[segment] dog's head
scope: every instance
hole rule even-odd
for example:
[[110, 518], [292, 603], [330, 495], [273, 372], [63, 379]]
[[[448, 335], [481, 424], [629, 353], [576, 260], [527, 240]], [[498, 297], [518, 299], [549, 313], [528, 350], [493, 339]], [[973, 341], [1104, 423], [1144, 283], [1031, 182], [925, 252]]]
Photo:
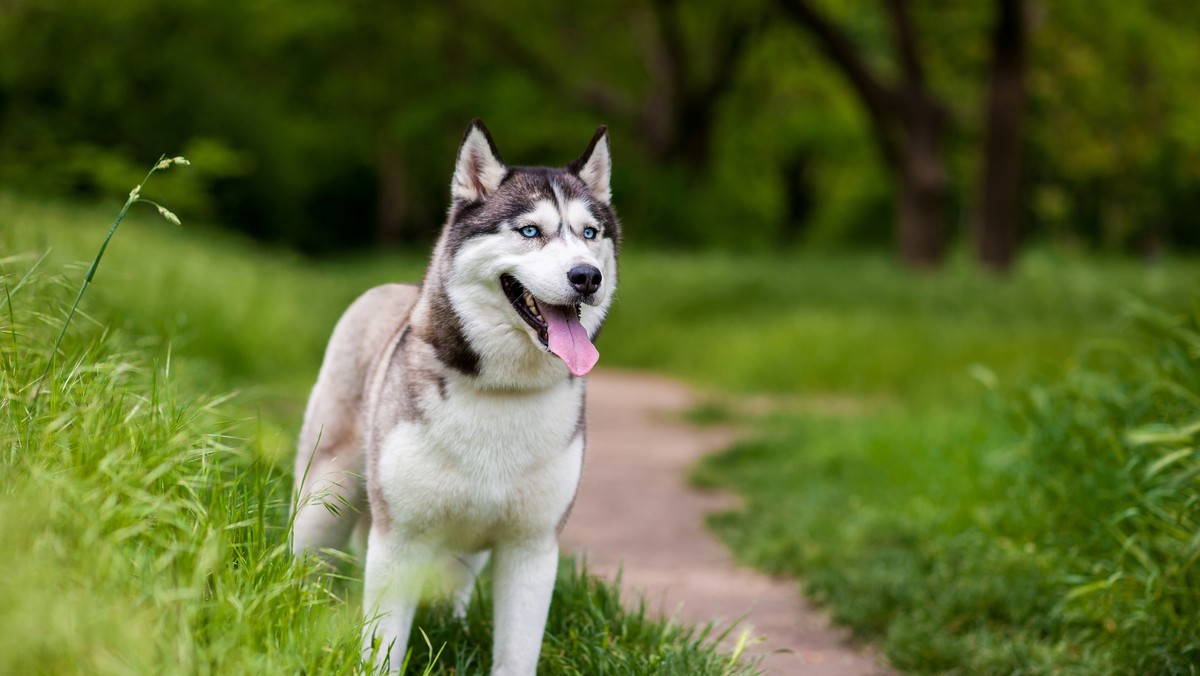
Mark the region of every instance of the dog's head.
[[469, 126], [459, 150], [451, 187], [452, 203], [441, 247], [447, 274], [446, 287], [472, 348], [483, 357], [518, 358], [511, 350], [536, 351], [542, 360], [560, 359], [574, 376], [582, 376], [592, 369], [599, 356], [593, 342], [612, 300], [616, 282], [619, 225], [611, 204], [611, 161], [606, 127], [599, 127], [581, 157], [562, 168], [508, 166], [503, 162], [488, 131], [478, 119]]

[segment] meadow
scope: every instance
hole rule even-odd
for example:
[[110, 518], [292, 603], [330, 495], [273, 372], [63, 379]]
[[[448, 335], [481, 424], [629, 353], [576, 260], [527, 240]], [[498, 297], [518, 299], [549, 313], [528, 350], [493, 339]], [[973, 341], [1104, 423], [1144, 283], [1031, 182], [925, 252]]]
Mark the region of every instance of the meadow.
[[993, 278], [961, 260], [936, 273], [914, 274], [870, 254], [774, 257], [650, 256], [625, 266], [620, 309], [609, 328], [622, 363], [668, 371], [710, 390], [708, 400], [691, 414], [696, 423], [741, 424], [745, 440], [701, 464], [692, 475], [697, 485], [734, 490], [746, 500], [742, 509], [710, 517], [710, 525], [741, 561], [769, 572], [800, 577], [807, 592], [863, 638], [879, 644], [896, 669], [917, 673], [1194, 673], [1200, 665], [1200, 436], [1200, 267], [1192, 260], [1135, 261], [1044, 249], [1026, 255], [1009, 278]]
[[[290, 461], [303, 403], [320, 361], [324, 341], [342, 308], [363, 288], [383, 280], [419, 277], [420, 258], [315, 264], [262, 249], [205, 227], [173, 226], [138, 204], [112, 241], [53, 364], [49, 358], [76, 291], [119, 205], [78, 206], [0, 195], [0, 262], [4, 293], [0, 300], [0, 478], [0, 567], [0, 673], [166, 674], [361, 673], [358, 566], [348, 565], [340, 578], [318, 578], [288, 554]], [[720, 638], [707, 627], [685, 627], [649, 614], [635, 599], [620, 599], [615, 586], [588, 576], [585, 562], [562, 561], [540, 664], [541, 673], [704, 674], [753, 673], [753, 666], [713, 647]], [[484, 673], [490, 662], [491, 606], [486, 576], [464, 623], [453, 621], [447, 608], [435, 603], [419, 613], [405, 673]]]
[[[995, 278], [959, 258], [937, 272], [915, 274], [876, 253], [676, 254], [641, 250], [631, 223], [617, 304], [600, 340], [601, 365], [654, 370], [683, 378], [706, 393], [694, 421], [742, 425], [746, 440], [695, 469], [698, 485], [734, 489], [746, 498], [743, 509], [714, 516], [710, 524], [743, 562], [803, 578], [806, 590], [864, 638], [879, 643], [897, 669], [915, 672], [1188, 672], [1200, 661], [1196, 424], [1200, 417], [1200, 344], [1194, 300], [1200, 277], [1195, 261], [1102, 259], [1063, 249], [1040, 248], [1024, 256], [1009, 278]], [[1, 670], [15, 674], [41, 664], [114, 673], [174, 670], [194, 672], [349, 671], [357, 645], [352, 582], [328, 588], [311, 583], [285, 557], [287, 465], [304, 398], [334, 320], [370, 284], [419, 278], [425, 252], [315, 262], [265, 249], [203, 225], [168, 225], [150, 210], [133, 215], [116, 236], [42, 396], [31, 388], [79, 280], [116, 208], [41, 201], [0, 193], [0, 240], [6, 289], [0, 344], [4, 357], [5, 518], [6, 564], [19, 572], [3, 583]], [[555, 673], [721, 673], [731, 663], [706, 647], [703, 634], [621, 611], [612, 590], [564, 568], [542, 665]], [[446, 645], [435, 665], [471, 671], [485, 659], [486, 608], [476, 607], [465, 633], [435, 608], [426, 615], [431, 647], [414, 652], [414, 669]], [[19, 281], [47, 249], [51, 252], [24, 285]]]
[[1188, 259], [1145, 263], [1042, 250], [1027, 255], [1010, 278], [994, 278], [960, 262], [934, 274], [912, 274], [869, 254], [728, 259], [716, 256], [665, 258], [625, 267], [623, 304], [610, 332], [634, 338], [618, 358], [642, 367], [664, 369], [711, 389], [708, 401], [692, 412], [695, 422], [743, 424], [744, 441], [695, 468], [697, 485], [734, 490], [746, 500], [743, 509], [711, 517], [710, 525], [742, 561], [772, 573], [799, 576], [807, 592], [862, 637], [879, 644], [897, 669], [918, 673], [1193, 673], [1200, 664], [1200, 454], [1195, 450], [1200, 426], [1200, 267]]
[[[697, 467], [693, 478], [699, 485], [734, 489], [746, 499], [744, 509], [712, 516], [709, 523], [741, 560], [773, 573], [800, 576], [809, 594], [832, 609], [833, 617], [882, 647], [896, 668], [913, 673], [1193, 673], [1200, 664], [1200, 498], [1200, 365], [1200, 313], [1196, 312], [1196, 271], [1185, 266], [1147, 269], [1110, 262], [1061, 267], [1046, 280], [1024, 271], [992, 295], [982, 295], [965, 322], [946, 319], [964, 311], [956, 303], [913, 310], [882, 323], [872, 343], [846, 308], [845, 336], [832, 333], [811, 349], [797, 342], [794, 359], [856, 349], [869, 364], [878, 350], [910, 355], [909, 368], [891, 362], [894, 378], [845, 370], [846, 381], [818, 366], [795, 366], [793, 372], [821, 385], [806, 392], [802, 386], [748, 410], [720, 397], [696, 412], [696, 419], [746, 423], [751, 431], [743, 442]], [[1097, 279], [1107, 269], [1110, 292], [1083, 280]], [[1058, 286], [1079, 283], [1074, 298]], [[1016, 316], [1024, 299], [1031, 314]]]

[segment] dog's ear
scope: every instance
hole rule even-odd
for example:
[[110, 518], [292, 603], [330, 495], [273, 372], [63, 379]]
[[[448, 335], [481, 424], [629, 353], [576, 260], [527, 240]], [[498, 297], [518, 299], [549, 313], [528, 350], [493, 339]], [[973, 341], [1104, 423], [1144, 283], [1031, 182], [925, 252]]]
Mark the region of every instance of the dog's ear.
[[605, 204], [609, 204], [611, 200], [611, 158], [607, 130], [607, 126], [601, 125], [597, 130], [588, 146], [582, 155], [567, 166], [568, 170], [575, 174], [584, 182], [595, 197]]
[[509, 171], [501, 159], [493, 141], [482, 121], [477, 118], [472, 121], [465, 133], [458, 154], [451, 189], [454, 200], [473, 201], [482, 201], [497, 189]]

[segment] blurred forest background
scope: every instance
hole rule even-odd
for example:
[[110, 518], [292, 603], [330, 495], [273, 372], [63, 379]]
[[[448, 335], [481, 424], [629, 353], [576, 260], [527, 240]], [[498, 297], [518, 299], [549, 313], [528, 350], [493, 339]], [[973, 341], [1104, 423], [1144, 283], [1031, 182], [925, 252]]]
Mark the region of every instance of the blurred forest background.
[[584, 5], [539, 0], [524, 3], [273, 0], [221, 3], [198, 0], [3, 0], [0, 14], [0, 184], [26, 192], [79, 197], [122, 194], [160, 152], [185, 154], [194, 168], [163, 179], [158, 191], [185, 219], [217, 221], [261, 240], [312, 252], [427, 243], [443, 220], [452, 155], [469, 118], [482, 116], [499, 139], [503, 156], [514, 163], [561, 164], [575, 156], [597, 123], [610, 124], [616, 158], [616, 198], [633, 244], [678, 249], [887, 248], [915, 266], [936, 266], [957, 245], [995, 269], [1007, 269], [1019, 247], [1038, 242], [1148, 256], [1200, 247], [1200, 39], [1200, 4], [1189, 0], [1061, 2], [1039, 0], [850, 2], [846, 0], [728, 1], [626, 0]]

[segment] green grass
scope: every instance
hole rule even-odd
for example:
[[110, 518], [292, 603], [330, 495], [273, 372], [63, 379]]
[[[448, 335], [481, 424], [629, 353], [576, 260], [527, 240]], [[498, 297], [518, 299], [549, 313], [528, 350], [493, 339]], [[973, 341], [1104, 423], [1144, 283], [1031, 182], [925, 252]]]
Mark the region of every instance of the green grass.
[[[1180, 308], [1200, 289], [1200, 269], [1192, 260], [1146, 265], [1134, 261], [1094, 260], [1041, 251], [1027, 256], [1011, 279], [997, 280], [958, 262], [935, 274], [913, 275], [871, 256], [740, 259], [652, 256], [625, 267], [620, 311], [606, 330], [633, 342], [617, 348], [626, 363], [663, 368], [716, 391], [690, 417], [697, 422], [749, 422], [750, 438], [699, 466], [693, 477], [700, 485], [733, 489], [745, 497], [744, 508], [712, 517], [710, 524], [741, 560], [773, 573], [801, 576], [808, 593], [828, 606], [835, 618], [883, 647], [896, 668], [921, 673], [1194, 672], [1200, 664], [1196, 612], [1200, 597], [1196, 559], [1200, 544], [1195, 421], [1200, 420], [1195, 318], [1133, 311], [1141, 297], [1153, 306]], [[742, 405], [723, 392], [768, 395], [767, 404]], [[1146, 431], [1164, 430], [1164, 441]]]
[[623, 260], [617, 307], [604, 331], [620, 337], [602, 343], [602, 358], [626, 365], [665, 370], [700, 384], [735, 392], [822, 393], [904, 401], [937, 401], [978, 392], [978, 378], [989, 370], [1004, 381], [1059, 367], [1081, 339], [1099, 330], [1111, 330], [1126, 297], [1170, 298], [1189, 293], [1200, 281], [1200, 273], [1190, 261], [1170, 261], [1153, 267], [1126, 260], [1096, 260], [1042, 250], [1025, 257], [1010, 280], [997, 280], [959, 258], [937, 273], [917, 274], [901, 269], [885, 257], [866, 254], [810, 254], [756, 257], [711, 255], [678, 256], [631, 251]]
[[[835, 617], [882, 646], [895, 666], [912, 672], [1117, 672], [1195, 671], [1195, 531], [1195, 438], [1194, 365], [1200, 356], [1179, 309], [1200, 286], [1200, 265], [1182, 259], [1151, 265], [1040, 249], [1024, 257], [1010, 279], [994, 279], [959, 259], [936, 273], [916, 275], [874, 255], [682, 256], [641, 251], [631, 222], [617, 305], [600, 341], [601, 365], [657, 369], [684, 378], [710, 393], [691, 417], [699, 423], [746, 423], [749, 439], [698, 467], [696, 481], [742, 492], [745, 508], [715, 517], [711, 524], [742, 560], [770, 571], [799, 575]], [[99, 321], [78, 320], [66, 350], [81, 366], [127, 354], [138, 383], [120, 388], [148, 400], [171, 354], [170, 384], [199, 420], [170, 458], [206, 439], [225, 449], [220, 478], [204, 485], [273, 486], [263, 528], [279, 528], [286, 469], [303, 401], [335, 319], [354, 296], [375, 283], [419, 278], [426, 252], [318, 262], [261, 250], [235, 237], [193, 226], [171, 227], [149, 213], [131, 215], [111, 247], [83, 309]], [[11, 604], [65, 617], [57, 638], [94, 634], [161, 666], [167, 640], [162, 611], [146, 600], [172, 596], [155, 582], [139, 597], [128, 582], [101, 584], [83, 560], [43, 558], [39, 552]], [[554, 603], [570, 617], [593, 618], [587, 629], [552, 623], [544, 659], [600, 659], [554, 669], [590, 673], [598, 662], [617, 672], [650, 668], [652, 658], [687, 672], [718, 668], [724, 658], [691, 652], [696, 636], [658, 625], [652, 638], [633, 628], [643, 620], [588, 609], [605, 607], [610, 589], [583, 590], [567, 576]], [[53, 246], [46, 270], [91, 257], [116, 206], [58, 205], [0, 195], [0, 251], [31, 255]], [[353, 650], [355, 604], [299, 584], [282, 568], [260, 588], [307, 588], [320, 655], [294, 656], [285, 671]], [[225, 641], [195, 632], [200, 670], [249, 671], [267, 640], [286, 645], [294, 626], [276, 618]], [[439, 665], [479, 665], [486, 654], [486, 613], [477, 608], [469, 638], [429, 613], [433, 651], [446, 643]], [[54, 330], [73, 287], [13, 299], [25, 318], [17, 335]], [[75, 580], [58, 609], [30, 590], [45, 580]], [[177, 611], [200, 625], [210, 615], [228, 624], [233, 609], [204, 610], [179, 600]], [[1175, 309], [1175, 320], [1129, 312], [1136, 299]], [[61, 443], [51, 435], [41, 463], [56, 477]], [[216, 412], [203, 407], [201, 393], [240, 392]], [[105, 495], [100, 478], [71, 482], [81, 494]], [[11, 630], [17, 645], [36, 645], [23, 624]], [[8, 281], [32, 258], [5, 262]], [[88, 660], [120, 651], [83, 647]], [[129, 636], [157, 637], [134, 651]], [[105, 620], [113, 616], [130, 617], [128, 630]], [[26, 394], [5, 399], [8, 417]], [[77, 556], [76, 549], [57, 544], [48, 551]], [[46, 516], [35, 533], [58, 531]], [[71, 510], [102, 514], [90, 501]], [[58, 430], [52, 419], [29, 429]], [[246, 519], [230, 506], [231, 524]], [[677, 666], [694, 658], [708, 667]], [[201, 542], [190, 535], [169, 542]]]
[[[333, 321], [354, 295], [375, 282], [419, 275], [419, 258], [313, 263], [263, 250], [215, 231], [163, 224], [153, 212], [132, 214], [117, 233], [44, 381], [52, 348], [83, 276], [82, 261], [93, 258], [116, 206], [82, 207], [0, 196], [0, 543], [0, 673], [163, 674], [361, 673], [359, 583], [315, 578], [286, 551], [290, 460], [301, 409]], [[540, 664], [543, 673], [727, 674], [753, 671], [715, 648], [716, 636], [649, 616], [641, 607], [624, 608], [614, 590], [563, 561]], [[464, 626], [438, 605], [421, 610], [407, 673], [482, 673], [489, 667], [492, 628], [486, 578]], [[38, 265], [41, 251], [54, 251]]]
[[744, 509], [715, 516], [711, 525], [744, 560], [777, 573], [805, 576], [808, 591], [831, 608], [835, 618], [883, 645], [896, 667], [916, 672], [1025, 673], [1193, 673], [1200, 662], [1200, 467], [1200, 314], [1170, 315], [1140, 309], [1127, 337], [1083, 352], [1060, 380], [935, 408], [843, 417], [789, 415], [768, 424], [769, 431], [703, 463], [694, 477], [704, 485], [734, 487], [748, 498]]
[[46, 379], [40, 379], [69, 301], [65, 280], [36, 273], [23, 287], [16, 288], [17, 275], [5, 275], [7, 294], [0, 354], [4, 370], [0, 439], [4, 442], [2, 518], [4, 579], [0, 586], [0, 626], [4, 626], [0, 670], [9, 673], [191, 673], [345, 671], [344, 659], [357, 646], [356, 627], [330, 593], [307, 580], [287, 556], [279, 473], [255, 454], [253, 443], [228, 436], [219, 401], [182, 394], [167, 373], [175, 367], [147, 356], [161, 353], [152, 342], [94, 325], [68, 334], [61, 357]]

